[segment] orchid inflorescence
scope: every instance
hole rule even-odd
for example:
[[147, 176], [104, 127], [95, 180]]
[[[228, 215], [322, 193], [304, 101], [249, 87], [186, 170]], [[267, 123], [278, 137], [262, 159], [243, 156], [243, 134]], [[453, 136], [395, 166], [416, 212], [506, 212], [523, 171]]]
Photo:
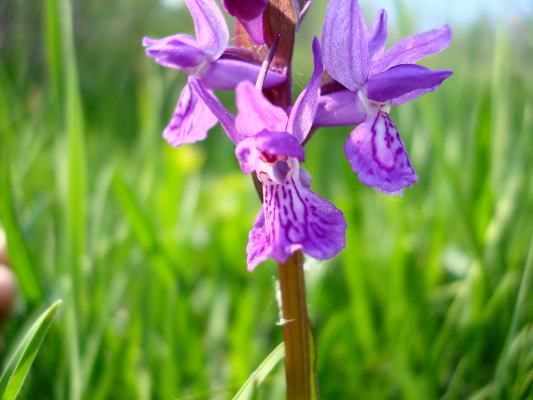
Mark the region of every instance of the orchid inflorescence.
[[[279, 100], [281, 87], [290, 94], [290, 61], [280, 62], [273, 37], [277, 34], [267, 0], [222, 0], [225, 10], [237, 19], [236, 26], [248, 39], [249, 46], [228, 46], [229, 34], [224, 17], [214, 0], [185, 0], [195, 23], [196, 39], [186, 34], [178, 34], [160, 39], [145, 38], [146, 53], [161, 65], [186, 71], [189, 77], [170, 122], [163, 132], [164, 138], [174, 147], [204, 139], [209, 129], [219, 121], [236, 147], [236, 156], [244, 174], [254, 173], [262, 187], [263, 203], [250, 234], [247, 250], [249, 270], [270, 257], [284, 264], [297, 249], [317, 259], [329, 259], [345, 247], [346, 222], [340, 210], [310, 190], [311, 177], [300, 165], [305, 159], [303, 146], [318, 127], [358, 125], [350, 134], [344, 146], [345, 155], [361, 182], [389, 195], [399, 195], [418, 180], [397, 129], [389, 114], [392, 105], [400, 105], [437, 89], [444, 79], [452, 75], [452, 71], [442, 70], [433, 71], [414, 63], [427, 55], [440, 51], [450, 44], [451, 32], [448, 26], [404, 38], [385, 51], [387, 35], [387, 13], [382, 9], [368, 30], [357, 0], [331, 0], [328, 5], [322, 35], [322, 48], [316, 36], [313, 41], [314, 71], [308, 84], [293, 105]], [[212, 90], [235, 90], [238, 113], [235, 117], [226, 110], [213, 94]], [[294, 31], [301, 17], [298, 2], [290, 0], [297, 12]]]

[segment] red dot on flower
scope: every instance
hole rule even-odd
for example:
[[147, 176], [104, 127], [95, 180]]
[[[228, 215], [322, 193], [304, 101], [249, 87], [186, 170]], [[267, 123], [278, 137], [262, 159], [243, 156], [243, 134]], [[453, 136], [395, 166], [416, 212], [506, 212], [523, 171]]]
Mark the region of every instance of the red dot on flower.
[[278, 160], [277, 156], [269, 154], [269, 153], [262, 151], [261, 150], [261, 155], [265, 162], [266, 161], [268, 163], [274, 163]]

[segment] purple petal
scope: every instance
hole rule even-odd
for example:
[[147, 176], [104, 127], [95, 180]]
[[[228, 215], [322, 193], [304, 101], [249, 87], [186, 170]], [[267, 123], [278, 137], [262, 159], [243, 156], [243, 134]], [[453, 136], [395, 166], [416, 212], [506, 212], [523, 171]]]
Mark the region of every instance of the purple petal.
[[180, 98], [170, 122], [163, 132], [163, 136], [173, 147], [178, 147], [185, 143], [190, 143], [205, 139], [207, 135], [207, 131], [217, 123], [217, 119], [206, 106], [194, 90], [193, 91], [187, 83], [182, 92]]
[[288, 117], [283, 109], [270, 103], [263, 95], [250, 81], [243, 81], [236, 87], [236, 100], [238, 111], [236, 122], [237, 129], [243, 134], [247, 136], [252, 136], [264, 130], [275, 132], [284, 132], [286, 127]]
[[235, 152], [243, 173], [247, 174], [255, 169], [257, 153], [251, 149], [255, 149], [269, 156], [286, 156], [295, 158], [303, 162], [305, 159], [304, 151], [302, 147], [298, 142], [295, 137], [285, 132], [274, 132], [264, 131], [254, 136], [241, 141], [238, 145]]
[[344, 150], [353, 171], [357, 173], [360, 182], [389, 195], [403, 194], [403, 189], [418, 181], [417, 177], [411, 166], [405, 149], [396, 127], [388, 114], [380, 110], [377, 115], [369, 116], [365, 122], [357, 127], [350, 135], [344, 146]]
[[211, 61], [218, 59], [222, 54], [229, 41], [229, 33], [226, 22], [219, 8], [213, 0], [185, 0], [188, 7], [194, 20], [196, 36], [199, 46]]
[[440, 51], [449, 46], [451, 39], [451, 31], [448, 25], [444, 25], [441, 29], [428, 31], [420, 34], [404, 38], [389, 49], [371, 66], [369, 77], [384, 71], [394, 66], [401, 64], [411, 64], [421, 59], [430, 54]]
[[147, 46], [151, 46], [164, 41], [175, 40], [189, 45], [193, 47], [198, 48], [198, 44], [195, 38], [187, 34], [180, 33], [173, 35], [160, 39], [152, 39], [148, 37], [144, 37], [143, 40], [142, 45], [146, 47]]
[[255, 43], [261, 45], [265, 44], [264, 34], [263, 36], [262, 14], [267, 5], [267, 0], [223, 0], [224, 7], [229, 14], [237, 18], [246, 30]]
[[236, 128], [235, 123], [235, 117], [225, 109], [213, 95], [207, 91], [201, 81], [193, 77], [189, 77], [189, 83], [193, 89], [203, 101], [208, 108], [215, 116], [221, 124], [232, 141], [237, 144], [245, 138]]
[[402, 64], [391, 68], [381, 73], [372, 76], [366, 84], [366, 94], [368, 98], [379, 102], [383, 102], [394, 99], [419, 89], [433, 88], [452, 75], [454, 71], [442, 70], [433, 71], [420, 65], [408, 64]]
[[[201, 77], [202, 81], [207, 88], [215, 90], [233, 90], [239, 82], [247, 80], [255, 82], [259, 74], [261, 66], [256, 64], [234, 59], [220, 59], [217, 61], [213, 62], [206, 74]], [[268, 71], [263, 88], [269, 88], [280, 85], [286, 79], [284, 75]]]
[[179, 34], [159, 39], [153, 39], [146, 37], [143, 40], [143, 45], [148, 46], [146, 50], [147, 56], [155, 59], [160, 64], [166, 67], [181, 69], [185, 70], [188, 68], [196, 66], [204, 60], [205, 56], [202, 50], [198, 49], [193, 38], [187, 35]]
[[262, 45], [267, 44], [264, 37], [263, 22], [263, 16], [262, 14], [257, 17], [253, 19], [249, 20], [239, 19], [239, 20], [253, 41], [258, 45]]
[[325, 68], [333, 78], [349, 89], [355, 91], [366, 82], [369, 68], [369, 56], [366, 26], [364, 16], [356, 0], [331, 0], [327, 7], [322, 37], [323, 55]]
[[250, 20], [255, 18], [262, 14], [265, 9], [267, 5], [267, 0], [222, 0], [223, 5], [226, 11], [231, 15], [239, 19]]
[[373, 22], [371, 27], [368, 32], [368, 36], [369, 56], [372, 61], [377, 60], [383, 53], [387, 36], [387, 15], [385, 9], [378, 10], [378, 16]]
[[433, 87], [421, 89], [418, 89], [403, 95], [391, 100], [391, 104], [394, 105], [400, 105], [411, 101], [429, 92], [435, 91], [440, 85], [440, 83]]
[[314, 121], [320, 96], [321, 77], [323, 70], [322, 59], [320, 45], [317, 38], [315, 36], [312, 47], [314, 56], [314, 71], [309, 83], [300, 95], [291, 111], [287, 125], [287, 132], [291, 133], [298, 139], [299, 143], [303, 142], [312, 126]]
[[284, 264], [294, 252], [301, 249], [307, 255], [322, 260], [331, 258], [345, 247], [345, 237], [346, 223], [342, 213], [331, 203], [323, 199], [310, 190], [301, 185], [298, 178], [294, 178], [296, 171], [290, 171], [283, 184], [263, 184], [264, 204], [261, 208], [253, 228], [250, 232], [247, 250], [248, 256], [248, 270], [252, 271], [258, 264], [270, 257]]
[[317, 127], [323, 127], [344, 126], [357, 125], [365, 121], [366, 115], [366, 110], [355, 92], [347, 90], [342, 90], [327, 94], [323, 94], [320, 98], [313, 125]]
[[300, 182], [304, 187], [309, 188], [312, 182], [312, 180], [311, 176], [308, 171], [304, 168], [300, 166], [299, 175]]

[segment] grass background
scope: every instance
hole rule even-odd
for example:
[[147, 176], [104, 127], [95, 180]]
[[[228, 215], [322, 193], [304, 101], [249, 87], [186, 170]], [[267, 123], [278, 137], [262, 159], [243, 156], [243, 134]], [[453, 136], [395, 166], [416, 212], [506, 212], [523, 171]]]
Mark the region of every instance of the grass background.
[[[48, 305], [60, 297], [64, 302], [22, 389], [20, 399], [229, 399], [282, 338], [275, 295], [276, 264], [269, 260], [250, 274], [245, 270], [246, 237], [259, 207], [251, 180], [240, 173], [231, 143], [219, 126], [202, 142], [173, 150], [161, 137], [187, 76], [159, 66], [145, 56], [140, 44], [144, 35], [159, 37], [178, 32], [194, 32], [187, 9], [166, 9], [153, 0], [84, 1], [46, 0], [39, 2], [4, 0], [0, 5], [0, 220], [7, 233], [13, 266], [19, 278], [20, 292], [14, 312], [2, 332], [4, 347], [0, 359], [3, 366], [30, 323]], [[533, 25], [531, 18], [502, 16], [501, 22], [481, 18], [466, 26], [453, 26], [453, 46], [421, 62], [426, 67], [456, 71], [437, 91], [391, 111], [421, 181], [401, 197], [388, 197], [358, 183], [341, 150], [350, 128], [321, 129], [307, 147], [306, 168], [313, 174], [313, 190], [337, 205], [348, 219], [347, 248], [333, 260], [319, 263], [308, 259], [308, 303], [318, 343], [318, 375], [323, 399], [533, 399], [533, 301], [530, 294], [533, 275], [533, 156], [533, 76], [527, 67], [533, 65]], [[325, 2], [316, 0], [300, 31], [295, 62], [295, 87], [300, 90], [310, 77], [311, 36], [320, 33]], [[259, 399], [284, 399], [284, 371], [279, 367], [256, 394]], [[404, 11], [400, 20], [392, 21], [389, 47], [398, 37], [416, 33], [414, 18]], [[233, 109], [233, 94], [221, 92], [219, 97]]]

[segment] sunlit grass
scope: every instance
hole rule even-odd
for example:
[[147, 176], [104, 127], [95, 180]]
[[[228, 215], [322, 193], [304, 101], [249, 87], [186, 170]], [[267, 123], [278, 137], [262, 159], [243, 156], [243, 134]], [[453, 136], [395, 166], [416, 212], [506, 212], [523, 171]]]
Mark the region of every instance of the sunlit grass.
[[[70, 37], [67, 0], [47, 0], [41, 10], [22, 2], [12, 5], [12, 18], [0, 51], [0, 218], [8, 234], [12, 260], [21, 285], [16, 311], [2, 332], [7, 351], [0, 354], [3, 363], [42, 307], [61, 297], [63, 305], [40, 350], [21, 393], [20, 399], [230, 399], [264, 358], [282, 341], [275, 291], [276, 264], [268, 261], [249, 274], [244, 263], [247, 234], [260, 206], [251, 181], [240, 173], [232, 144], [218, 126], [204, 142], [172, 150], [159, 135], [178, 98], [185, 75], [157, 66], [144, 57], [140, 42], [142, 35], [160, 36], [192, 28], [184, 12], [163, 10], [152, 2], [83, 2], [74, 6], [74, 43]], [[499, 27], [481, 20], [476, 26], [454, 28], [453, 46], [422, 63], [434, 69], [452, 69], [456, 72], [437, 92], [391, 110], [421, 180], [401, 198], [388, 197], [360, 184], [343, 156], [342, 145], [351, 127], [319, 131], [308, 146], [306, 167], [313, 176], [313, 189], [343, 210], [348, 222], [347, 247], [335, 260], [308, 264], [309, 309], [317, 338], [319, 382], [323, 399], [524, 399], [533, 397], [533, 306], [528, 282], [522, 279], [531, 248], [533, 212], [532, 182], [533, 78], [525, 66], [533, 61], [533, 49], [514, 27], [504, 22]], [[320, 16], [309, 15], [304, 24], [295, 65], [304, 85], [309, 77], [310, 34], [319, 34]], [[260, 389], [259, 399], [284, 398], [283, 375], [279, 368]], [[231, 103], [230, 93], [220, 97]]]

